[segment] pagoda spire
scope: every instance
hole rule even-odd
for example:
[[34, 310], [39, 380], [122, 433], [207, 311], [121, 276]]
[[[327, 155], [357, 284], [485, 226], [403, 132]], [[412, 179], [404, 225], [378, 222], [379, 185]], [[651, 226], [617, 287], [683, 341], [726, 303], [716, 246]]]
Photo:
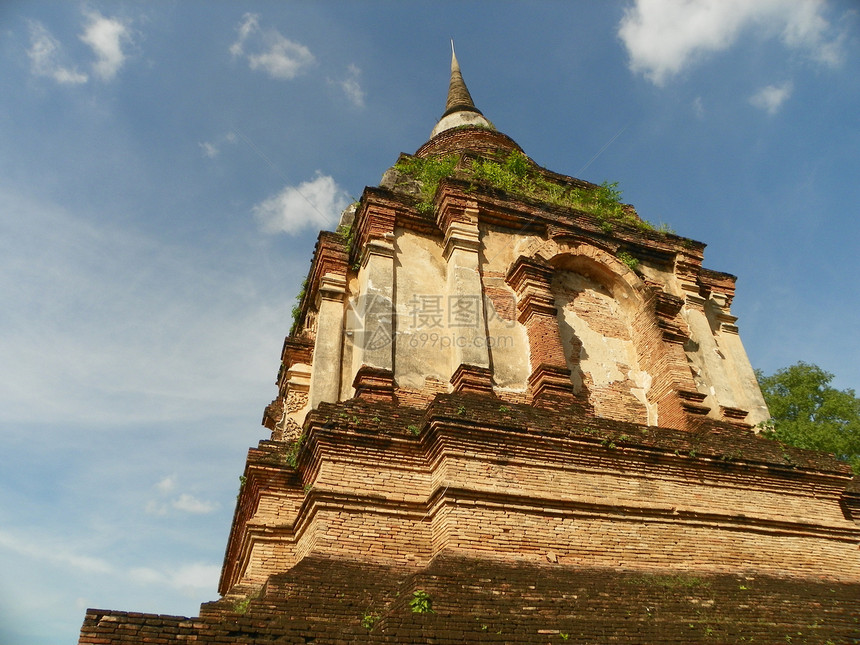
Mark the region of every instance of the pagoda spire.
[[471, 96], [462, 76], [461, 72], [454, 48], [454, 44], [452, 39], [451, 44], [452, 53], [451, 68], [451, 74], [446, 105], [446, 109], [443, 116], [459, 111], [469, 111], [474, 112], [480, 115], [482, 114], [475, 106]]
[[475, 106], [469, 91], [464, 81], [454, 49], [453, 39], [451, 45], [452, 52], [451, 67], [451, 73], [445, 111], [433, 130], [431, 134], [431, 138], [442, 132], [453, 128], [465, 126], [473, 126], [493, 129], [492, 125]]

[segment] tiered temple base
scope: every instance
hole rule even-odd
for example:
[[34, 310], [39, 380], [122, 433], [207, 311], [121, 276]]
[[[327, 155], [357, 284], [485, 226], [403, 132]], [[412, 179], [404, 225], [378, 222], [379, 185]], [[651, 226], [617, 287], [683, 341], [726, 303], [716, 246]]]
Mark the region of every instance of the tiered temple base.
[[[717, 421], [700, 434], [595, 418], [577, 408], [546, 410], [502, 401], [492, 395], [440, 394], [426, 410], [362, 399], [322, 405], [309, 416], [300, 448], [285, 442], [264, 441], [250, 453], [222, 576], [222, 600], [202, 605], [200, 618], [188, 618], [89, 610], [81, 635], [80, 644], [197, 642], [249, 644], [288, 643], [843, 643], [860, 642], [860, 530], [856, 523], [859, 494], [846, 466], [821, 453], [790, 449]], [[421, 613], [409, 605], [417, 590], [422, 593]]]
[[[457, 645], [468, 643], [626, 644], [657, 643], [781, 643], [860, 643], [860, 585], [745, 575], [697, 575], [672, 573], [639, 573], [440, 556], [425, 569], [375, 566], [340, 560], [307, 558], [290, 572], [272, 577], [260, 595], [247, 601], [225, 600], [203, 606], [199, 619], [89, 610], [83, 629], [81, 643], [163, 643], [188, 642], [250, 644], [361, 643], [431, 643]], [[431, 613], [414, 613], [409, 602], [418, 590], [426, 592]]]

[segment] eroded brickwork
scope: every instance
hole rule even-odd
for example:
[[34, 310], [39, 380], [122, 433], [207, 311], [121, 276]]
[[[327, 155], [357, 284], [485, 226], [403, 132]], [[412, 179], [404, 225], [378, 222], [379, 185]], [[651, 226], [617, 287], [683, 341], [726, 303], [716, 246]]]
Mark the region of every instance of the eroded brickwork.
[[574, 386], [590, 403], [596, 415], [619, 420], [648, 424], [648, 397], [653, 377], [639, 368], [630, 320], [627, 313], [609, 290], [594, 280], [568, 270], [556, 273], [553, 285], [553, 292], [559, 312], [558, 323], [566, 351], [566, 358]]
[[851, 514], [846, 515], [849, 468], [820, 454], [786, 448], [716, 421], [700, 434], [595, 418], [572, 406], [567, 412], [505, 402], [491, 395], [438, 395], [428, 410], [387, 403], [356, 400], [346, 404], [324, 405], [310, 415], [307, 435], [294, 468], [282, 463], [282, 477], [271, 474], [280, 445], [268, 442], [250, 456], [243, 510], [234, 524], [234, 535], [279, 533], [277, 555], [271, 540], [238, 539], [231, 542], [221, 593], [236, 585], [259, 584], [287, 563], [315, 555], [420, 566], [445, 553], [538, 561], [550, 556], [564, 565], [620, 566], [629, 570], [679, 570], [821, 577], [847, 581], [860, 579], [860, 531]]
[[[588, 567], [572, 569], [551, 563], [501, 563], [491, 560], [449, 557], [439, 558], [426, 570], [309, 558], [291, 572], [274, 577], [260, 593], [205, 605], [199, 619], [89, 610], [82, 631], [81, 644], [198, 642], [267, 645], [271, 643], [380, 643], [415, 644], [431, 642], [458, 645], [465, 643], [574, 643], [580, 645], [612, 642], [627, 645], [646, 643], [792, 643], [815, 644], [858, 642], [856, 617], [860, 612], [860, 587], [766, 576], [724, 575], [694, 575], [673, 571], [651, 574]], [[413, 613], [409, 604], [416, 591], [424, 591], [432, 613]]]

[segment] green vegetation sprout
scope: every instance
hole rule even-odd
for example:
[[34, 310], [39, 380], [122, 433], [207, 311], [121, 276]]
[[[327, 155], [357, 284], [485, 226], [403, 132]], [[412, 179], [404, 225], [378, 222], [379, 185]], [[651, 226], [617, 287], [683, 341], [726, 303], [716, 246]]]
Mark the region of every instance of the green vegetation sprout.
[[413, 613], [434, 613], [431, 606], [432, 602], [430, 595], [425, 590], [417, 590], [413, 592], [413, 596], [408, 602]]
[[594, 216], [600, 229], [608, 234], [618, 224], [651, 231], [655, 230], [653, 225], [635, 215], [632, 210], [621, 202], [622, 193], [617, 182], [605, 182], [595, 187], [575, 187], [550, 181], [539, 172], [529, 158], [520, 151], [514, 151], [502, 159], [473, 159], [468, 166], [459, 167], [460, 158], [456, 155], [426, 158], [404, 157], [394, 167], [399, 171], [416, 179], [420, 184], [420, 200], [417, 207], [421, 213], [430, 213], [433, 208], [433, 200], [440, 181], [455, 174], [462, 179], [476, 183], [481, 183], [517, 196], [525, 197], [565, 208], [582, 211]]

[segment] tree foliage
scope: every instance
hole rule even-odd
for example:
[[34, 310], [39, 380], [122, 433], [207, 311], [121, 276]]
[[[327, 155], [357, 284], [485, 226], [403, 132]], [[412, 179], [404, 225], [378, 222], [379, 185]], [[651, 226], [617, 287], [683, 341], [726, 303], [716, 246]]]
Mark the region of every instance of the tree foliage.
[[832, 453], [838, 458], [850, 463], [856, 474], [860, 475], [860, 400], [852, 389], [839, 390], [829, 385], [835, 376], [815, 365], [800, 362], [789, 367], [777, 370], [773, 375], [766, 376], [760, 371], [756, 372], [763, 394], [772, 418], [764, 424], [764, 432], [766, 436], [796, 447], [818, 450]]

